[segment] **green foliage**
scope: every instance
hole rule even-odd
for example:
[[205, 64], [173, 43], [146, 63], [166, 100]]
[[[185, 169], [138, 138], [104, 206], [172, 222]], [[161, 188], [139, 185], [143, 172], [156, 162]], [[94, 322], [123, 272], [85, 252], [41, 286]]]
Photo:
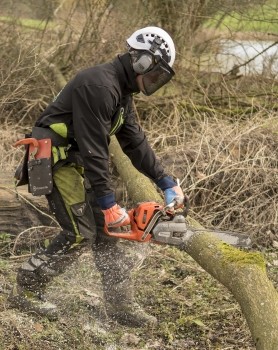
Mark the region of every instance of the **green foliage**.
[[8, 233], [4, 232], [0, 232], [0, 243], [3, 242], [10, 242], [11, 240], [11, 235]]
[[46, 29], [47, 26], [48, 28], [49, 29], [53, 29], [55, 28], [55, 24], [52, 22], [47, 21], [45, 20], [41, 20], [26, 18], [16, 18], [4, 16], [0, 16], [0, 22], [2, 22], [14, 24], [31, 29], [41, 30], [41, 31]]
[[208, 20], [205, 24], [206, 27], [216, 27], [221, 30], [248, 32], [274, 33], [278, 34], [277, 5], [276, 1], [271, 0], [262, 5], [255, 5], [241, 12], [240, 6], [238, 10], [229, 12], [225, 12], [220, 10], [214, 17]]

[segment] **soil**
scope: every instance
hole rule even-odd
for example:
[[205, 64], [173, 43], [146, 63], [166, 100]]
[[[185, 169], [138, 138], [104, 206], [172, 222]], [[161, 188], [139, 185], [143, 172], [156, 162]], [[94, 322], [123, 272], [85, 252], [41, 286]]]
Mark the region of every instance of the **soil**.
[[[237, 302], [227, 290], [208, 274], [187, 254], [170, 247], [135, 243], [119, 242], [125, 245], [136, 264], [133, 270], [137, 300], [146, 311], [158, 318], [158, 326], [151, 328], [131, 328], [122, 326], [106, 316], [102, 298], [100, 278], [95, 268], [90, 248], [86, 249], [76, 262], [63, 274], [55, 278], [47, 290], [45, 296], [48, 301], [57, 304], [59, 311], [59, 320], [50, 322], [46, 319], [10, 308], [7, 297], [16, 277], [16, 271], [26, 257], [16, 256], [0, 259], [1, 278], [0, 283], [0, 350], [7, 350], [52, 350], [65, 349], [134, 350], [154, 349], [159, 350], [189, 349], [200, 350], [208, 349], [235, 350], [251, 350], [255, 349], [247, 326]], [[267, 259], [269, 276], [277, 287], [278, 253], [270, 250], [263, 253]]]

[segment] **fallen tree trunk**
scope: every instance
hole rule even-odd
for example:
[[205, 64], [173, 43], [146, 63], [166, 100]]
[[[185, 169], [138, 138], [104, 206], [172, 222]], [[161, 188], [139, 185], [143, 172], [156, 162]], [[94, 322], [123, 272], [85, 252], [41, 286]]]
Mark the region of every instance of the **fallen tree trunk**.
[[[189, 243], [182, 248], [201, 266], [229, 290], [233, 295], [241, 307], [242, 312], [246, 319], [257, 350], [278, 350], [278, 292], [268, 278], [266, 272], [266, 264], [260, 253], [248, 253], [232, 247], [224, 243], [218, 239], [212, 234], [200, 231], [192, 237]], [[129, 195], [134, 202], [139, 202], [151, 200], [162, 201], [152, 183], [135, 169], [129, 160], [123, 153], [116, 139], [111, 140], [111, 151], [113, 155], [112, 159], [122, 179], [126, 184]], [[200, 224], [191, 218], [187, 218], [191, 225], [199, 230], [203, 228]]]
[[[111, 158], [128, 190], [130, 197], [135, 204], [144, 201], [153, 201], [162, 202], [162, 198], [152, 184], [150, 180], [142, 174], [137, 171], [132, 165], [129, 158], [123, 153], [119, 144], [116, 138], [112, 136], [109, 148]], [[123, 170], [128, 169], [127, 172]]]
[[[233, 295], [241, 307], [242, 312], [245, 317], [257, 350], [273, 350], [278, 349], [278, 293], [271, 281], [267, 277], [265, 261], [260, 253], [254, 252], [245, 252], [228, 245], [215, 238], [212, 234], [203, 233], [193, 236], [190, 242], [183, 249], [208, 272], [227, 288]], [[190, 220], [192, 225], [194, 225], [194, 221]]]

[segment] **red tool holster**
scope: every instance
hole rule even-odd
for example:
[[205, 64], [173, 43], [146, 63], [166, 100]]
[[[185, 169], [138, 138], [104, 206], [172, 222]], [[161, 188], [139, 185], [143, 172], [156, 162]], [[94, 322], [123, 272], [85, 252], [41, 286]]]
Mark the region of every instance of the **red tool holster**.
[[53, 185], [52, 172], [51, 149], [51, 145], [52, 143], [50, 138], [46, 139], [37, 140], [36, 138], [26, 138], [16, 142], [13, 147], [17, 147], [22, 145], [25, 146], [25, 152], [23, 160], [15, 172], [16, 186], [28, 184], [29, 192], [35, 196], [48, 194], [52, 192]]

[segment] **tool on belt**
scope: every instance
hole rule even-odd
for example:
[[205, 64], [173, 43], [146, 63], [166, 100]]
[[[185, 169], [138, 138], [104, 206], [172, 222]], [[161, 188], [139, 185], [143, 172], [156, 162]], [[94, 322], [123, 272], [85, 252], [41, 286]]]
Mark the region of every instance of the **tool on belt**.
[[52, 143], [50, 138], [41, 139], [39, 140], [35, 138], [31, 137], [29, 138], [25, 138], [18, 141], [14, 144], [14, 147], [22, 146], [22, 144], [26, 148], [24, 159], [22, 163], [18, 168], [15, 173], [15, 177], [17, 181], [16, 186], [22, 185], [28, 183], [29, 191], [35, 196], [48, 194], [52, 192], [53, 185], [52, 174], [51, 151], [51, 145]]
[[141, 203], [135, 208], [128, 212], [131, 223], [129, 230], [119, 233], [109, 231], [109, 228], [105, 227], [105, 233], [110, 236], [139, 242], [150, 242], [170, 245], [182, 247], [187, 244], [187, 243], [194, 234], [205, 232], [211, 232], [218, 238], [231, 245], [239, 247], [249, 247], [251, 244], [251, 240], [247, 235], [234, 232], [216, 230], [198, 229], [191, 227], [186, 221], [186, 217], [188, 210], [188, 199], [185, 197], [184, 210], [181, 212], [174, 211], [175, 201], [165, 207], [155, 202], [145, 202]]

